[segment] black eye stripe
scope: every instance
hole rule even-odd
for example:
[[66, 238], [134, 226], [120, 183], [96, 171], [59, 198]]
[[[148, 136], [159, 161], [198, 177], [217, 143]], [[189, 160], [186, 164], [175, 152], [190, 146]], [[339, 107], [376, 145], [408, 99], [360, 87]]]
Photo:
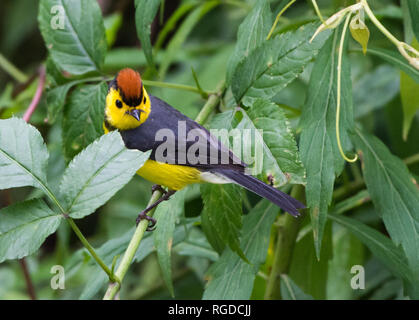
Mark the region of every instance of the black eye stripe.
[[121, 101], [120, 100], [116, 100], [116, 105], [118, 108], [122, 108], [122, 106], [123, 106]]

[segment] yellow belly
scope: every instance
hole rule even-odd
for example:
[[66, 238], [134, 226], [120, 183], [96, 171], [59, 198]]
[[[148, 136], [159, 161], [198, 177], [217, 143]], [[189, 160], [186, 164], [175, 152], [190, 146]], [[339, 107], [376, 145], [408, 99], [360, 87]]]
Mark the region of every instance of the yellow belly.
[[172, 190], [179, 190], [190, 184], [195, 183], [201, 182], [203, 180], [200, 178], [201, 172], [197, 169], [185, 166], [170, 164], [162, 163], [152, 160], [147, 160], [143, 166], [137, 172], [137, 174], [146, 179], [156, 184], [160, 185], [165, 186]]

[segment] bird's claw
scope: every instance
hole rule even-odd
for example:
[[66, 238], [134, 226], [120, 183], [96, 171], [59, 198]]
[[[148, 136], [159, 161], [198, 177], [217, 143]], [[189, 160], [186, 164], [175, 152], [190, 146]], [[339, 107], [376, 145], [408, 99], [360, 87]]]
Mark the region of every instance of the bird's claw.
[[157, 222], [155, 218], [152, 217], [147, 215], [146, 212], [142, 211], [138, 216], [136, 220], [136, 224], [138, 227], [138, 225], [142, 220], [146, 220], [149, 221], [149, 224], [146, 230], [148, 231], [152, 231], [155, 230], [155, 226]]
[[154, 184], [156, 185], [153, 185], [151, 189], [152, 193], [154, 193], [156, 191], [160, 191], [163, 195], [167, 193], [167, 191], [160, 185]]

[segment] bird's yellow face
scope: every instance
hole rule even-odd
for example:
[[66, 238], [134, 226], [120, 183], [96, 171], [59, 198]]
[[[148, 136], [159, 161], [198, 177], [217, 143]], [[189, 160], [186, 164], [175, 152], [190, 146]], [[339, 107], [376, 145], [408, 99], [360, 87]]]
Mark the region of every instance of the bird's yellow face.
[[151, 106], [149, 97], [145, 89], [143, 87], [143, 97], [139, 105], [135, 106], [130, 106], [126, 103], [124, 101], [120, 92], [120, 89], [111, 87], [108, 93], [106, 98], [106, 102], [105, 115], [106, 119], [110, 125], [120, 130], [127, 130], [135, 128], [139, 126], [144, 123], [147, 119], [151, 110]]
[[106, 123], [119, 130], [129, 130], [138, 127], [146, 121], [151, 111], [151, 104], [150, 99], [143, 85], [139, 73], [131, 69], [127, 68], [120, 71], [110, 85], [106, 99], [105, 116], [105, 126], [106, 128]]

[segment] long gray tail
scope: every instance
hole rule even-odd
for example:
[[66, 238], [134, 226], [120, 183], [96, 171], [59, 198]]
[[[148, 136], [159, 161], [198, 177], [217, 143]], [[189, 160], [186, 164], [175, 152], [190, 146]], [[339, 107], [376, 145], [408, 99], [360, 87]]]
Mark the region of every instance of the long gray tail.
[[235, 170], [225, 169], [218, 169], [213, 171], [214, 173], [223, 175], [238, 184], [262, 197], [267, 199], [278, 206], [283, 210], [287, 212], [296, 217], [300, 215], [298, 209], [306, 208], [303, 204], [289, 195], [261, 181], [254, 177]]

